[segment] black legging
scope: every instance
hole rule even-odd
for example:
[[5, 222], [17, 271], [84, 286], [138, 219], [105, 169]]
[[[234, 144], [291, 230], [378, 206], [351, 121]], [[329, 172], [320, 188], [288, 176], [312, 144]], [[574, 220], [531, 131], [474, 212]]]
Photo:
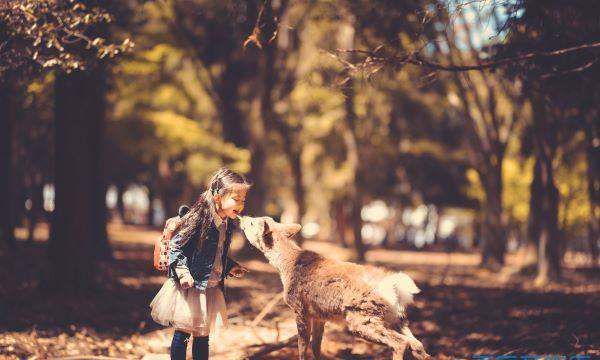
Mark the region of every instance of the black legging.
[[[190, 334], [179, 330], [175, 330], [172, 341], [170, 352], [171, 360], [186, 360], [186, 353], [187, 345], [189, 340]], [[194, 336], [193, 341], [192, 348], [193, 360], [208, 360], [209, 354], [209, 337], [207, 336], [198, 337]]]

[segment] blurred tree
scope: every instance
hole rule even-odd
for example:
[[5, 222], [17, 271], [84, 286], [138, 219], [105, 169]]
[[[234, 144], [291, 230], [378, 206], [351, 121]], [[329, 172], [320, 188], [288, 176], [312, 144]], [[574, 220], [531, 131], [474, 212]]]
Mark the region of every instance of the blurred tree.
[[27, 216], [28, 244], [33, 242], [36, 225], [40, 219], [49, 220], [44, 209], [43, 187], [52, 182], [52, 168], [53, 162], [51, 150], [54, 146], [52, 123], [53, 117], [51, 104], [53, 97], [52, 87], [54, 76], [48, 74], [44, 76], [40, 76], [23, 89], [19, 95], [15, 97], [19, 100], [19, 119], [15, 124], [14, 138], [15, 142], [15, 154], [18, 159], [15, 169], [23, 187], [23, 194], [26, 200], [22, 200], [19, 208], [25, 210]]
[[[465, 120], [465, 138], [471, 164], [476, 171], [483, 187], [484, 195], [482, 206], [483, 230], [480, 247], [482, 252], [482, 265], [494, 267], [504, 264], [504, 255], [506, 250], [507, 222], [503, 204], [503, 164], [509, 139], [513, 136], [516, 122], [523, 118], [524, 101], [518, 83], [513, 83], [500, 73], [491, 74], [486, 72], [450, 72], [451, 83], [447, 83], [448, 104], [456, 109], [457, 115]], [[471, 27], [484, 23], [485, 18], [497, 18], [496, 13], [486, 14], [481, 10], [474, 15], [475, 21], [470, 22], [465, 15], [466, 11], [458, 11], [459, 24], [452, 24], [450, 18], [445, 18], [451, 24], [442, 31], [441, 36], [448, 47], [448, 52], [444, 51], [438, 43], [434, 43], [440, 59], [449, 59], [450, 65], [464, 66], [469, 58], [480, 64], [482, 63], [481, 52], [475, 43], [477, 38]], [[467, 53], [460, 48], [466, 44]], [[502, 25], [496, 23], [496, 28]], [[482, 29], [477, 30], [478, 35]], [[492, 8], [492, 13], [497, 10]], [[488, 51], [492, 50], [490, 45]]]
[[[56, 195], [56, 207], [49, 250], [51, 270], [48, 274], [46, 286], [50, 288], [77, 291], [91, 286], [93, 270], [88, 260], [96, 255], [107, 255], [109, 251], [105, 230], [104, 192], [105, 188], [99, 162], [100, 157], [98, 136], [103, 118], [103, 93], [97, 94], [94, 90], [103, 88], [104, 77], [99, 74], [86, 85], [89, 75], [83, 71], [88, 67], [96, 71], [93, 59], [114, 56], [130, 48], [133, 44], [126, 38], [121, 44], [108, 43], [102, 35], [107, 35], [100, 29], [113, 19], [111, 13], [94, 1], [77, 1], [65, 2], [21, 0], [2, 4], [0, 8], [0, 29], [2, 45], [0, 73], [3, 77], [9, 71], [23, 81], [27, 72], [54, 68], [73, 73], [72, 77], [61, 73], [56, 80], [56, 175], [55, 179]], [[78, 101], [82, 95], [94, 96], [98, 106], [90, 106], [87, 100]], [[96, 127], [86, 128], [88, 117]], [[77, 171], [81, 178], [72, 177], [72, 171]]]
[[106, 219], [105, 202], [106, 186], [103, 174], [101, 173], [102, 155], [101, 137], [105, 110], [105, 75], [103, 66], [96, 66], [88, 72], [75, 71], [70, 74], [58, 74], [55, 83], [55, 137], [56, 141], [55, 160], [55, 210], [53, 215], [52, 230], [48, 249], [53, 271], [49, 276], [47, 285], [53, 288], [73, 288], [81, 290], [90, 287], [94, 268], [90, 264], [90, 258], [103, 258], [111, 255], [106, 238]]
[[[558, 219], [560, 198], [557, 182], [557, 157], [572, 132], [566, 131], [569, 123], [581, 124], [579, 129], [586, 134], [588, 161], [587, 167], [590, 208], [588, 235], [592, 257], [597, 256], [598, 236], [596, 232], [598, 225], [597, 207], [598, 177], [594, 170], [597, 165], [593, 153], [597, 151], [599, 85], [594, 80], [600, 71], [594, 51], [584, 49], [574, 53], [562, 53], [557, 56], [537, 58], [526, 66], [515, 67], [514, 71], [524, 79], [527, 94], [532, 100], [534, 114], [532, 127], [536, 161], [531, 193], [531, 223], [530, 235], [538, 247], [537, 283], [543, 284], [560, 276], [561, 263], [565, 239], [561, 235]], [[543, 2], [535, 0], [519, 2], [513, 10], [509, 23], [511, 34], [505, 53], [536, 52], [559, 48], [573, 48], [596, 41], [600, 35], [600, 25], [593, 5], [585, 1], [575, 1], [568, 4], [558, 1]]]
[[249, 175], [254, 184], [248, 199], [248, 211], [255, 215], [264, 214], [267, 195], [265, 171], [266, 157], [265, 126], [263, 117], [252, 117], [249, 112], [241, 111], [241, 100], [245, 97], [250, 100], [255, 96], [252, 87], [258, 65], [256, 56], [251, 56], [248, 52], [257, 50], [244, 51], [242, 45], [256, 23], [259, 7], [259, 1], [232, 2], [200, 1], [175, 2], [165, 2], [162, 12], [165, 20], [181, 46], [188, 49], [193, 56], [196, 71], [202, 74], [201, 81], [206, 92], [211, 98], [222, 125], [222, 136], [225, 141], [233, 143], [236, 147], [247, 148], [251, 154], [251, 163]]
[[0, 80], [0, 144], [2, 144], [0, 150], [0, 170], [2, 174], [0, 177], [0, 198], [4, 199], [0, 205], [0, 235], [2, 244], [11, 248], [15, 247], [14, 228], [14, 212], [11, 200], [13, 197], [13, 186], [14, 178], [13, 151], [14, 126], [16, 119], [16, 107], [14, 94], [16, 93], [15, 81], [3, 76]]
[[[295, 205], [295, 222], [301, 223], [306, 211], [306, 204], [304, 184], [304, 173], [301, 159], [303, 147], [301, 137], [302, 127], [289, 105], [291, 94], [297, 85], [300, 63], [300, 50], [301, 46], [300, 35], [309, 19], [314, 2], [294, 4], [288, 11], [288, 1], [280, 2], [274, 10], [271, 1], [266, 1], [259, 15], [255, 29], [247, 41], [249, 45], [257, 38], [256, 46], [261, 47], [261, 68], [263, 87], [261, 98], [261, 114], [266, 124], [274, 130], [281, 139], [281, 146], [287, 159], [292, 179], [292, 192]], [[300, 233], [296, 240], [301, 244], [303, 239]], [[276, 19], [280, 19], [279, 28], [276, 27]], [[281, 110], [276, 111], [275, 107]]]
[[248, 172], [248, 151], [222, 140], [212, 100], [205, 90], [189, 53], [173, 45], [165, 33], [166, 29], [160, 21], [161, 17], [154, 13], [158, 9], [148, 4], [147, 15], [148, 21], [138, 35], [139, 43], [147, 49], [135, 53], [133, 57], [121, 62], [115, 69], [117, 76], [116, 86], [111, 97], [115, 99], [108, 128], [109, 148], [113, 165], [110, 169], [109, 180], [117, 185], [117, 189], [123, 189], [129, 184], [138, 183], [146, 186], [148, 194], [160, 199], [167, 216], [175, 214], [179, 205], [192, 201], [199, 193], [210, 173], [224, 164], [240, 172]]

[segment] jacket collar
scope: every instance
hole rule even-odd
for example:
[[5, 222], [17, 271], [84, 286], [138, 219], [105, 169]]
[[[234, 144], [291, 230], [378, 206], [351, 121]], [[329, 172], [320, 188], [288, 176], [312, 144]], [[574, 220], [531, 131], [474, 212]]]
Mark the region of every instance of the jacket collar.
[[227, 219], [223, 219], [217, 214], [216, 209], [216, 205], [213, 203], [210, 207], [212, 218], [215, 225], [217, 229], [225, 222], [227, 221]]

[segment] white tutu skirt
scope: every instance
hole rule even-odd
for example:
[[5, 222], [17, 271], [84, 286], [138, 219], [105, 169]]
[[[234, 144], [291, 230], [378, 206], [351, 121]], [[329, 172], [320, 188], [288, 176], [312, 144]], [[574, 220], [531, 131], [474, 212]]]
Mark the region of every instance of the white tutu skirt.
[[182, 289], [174, 279], [169, 278], [163, 285], [150, 304], [152, 317], [156, 322], [165, 326], [172, 326], [176, 329], [185, 331], [198, 336], [206, 336], [210, 334], [217, 335], [220, 329], [227, 326], [227, 320], [226, 305], [224, 296], [219, 286], [208, 288], [203, 292], [194, 287], [187, 289]]

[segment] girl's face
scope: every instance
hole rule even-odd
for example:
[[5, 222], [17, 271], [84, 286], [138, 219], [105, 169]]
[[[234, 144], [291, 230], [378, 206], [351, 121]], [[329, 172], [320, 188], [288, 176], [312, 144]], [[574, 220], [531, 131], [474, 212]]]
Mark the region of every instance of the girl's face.
[[246, 197], [248, 190], [247, 188], [235, 188], [222, 195], [216, 195], [215, 200], [219, 208], [218, 212], [220, 216], [225, 216], [234, 219], [241, 213], [244, 208], [245, 202]]

